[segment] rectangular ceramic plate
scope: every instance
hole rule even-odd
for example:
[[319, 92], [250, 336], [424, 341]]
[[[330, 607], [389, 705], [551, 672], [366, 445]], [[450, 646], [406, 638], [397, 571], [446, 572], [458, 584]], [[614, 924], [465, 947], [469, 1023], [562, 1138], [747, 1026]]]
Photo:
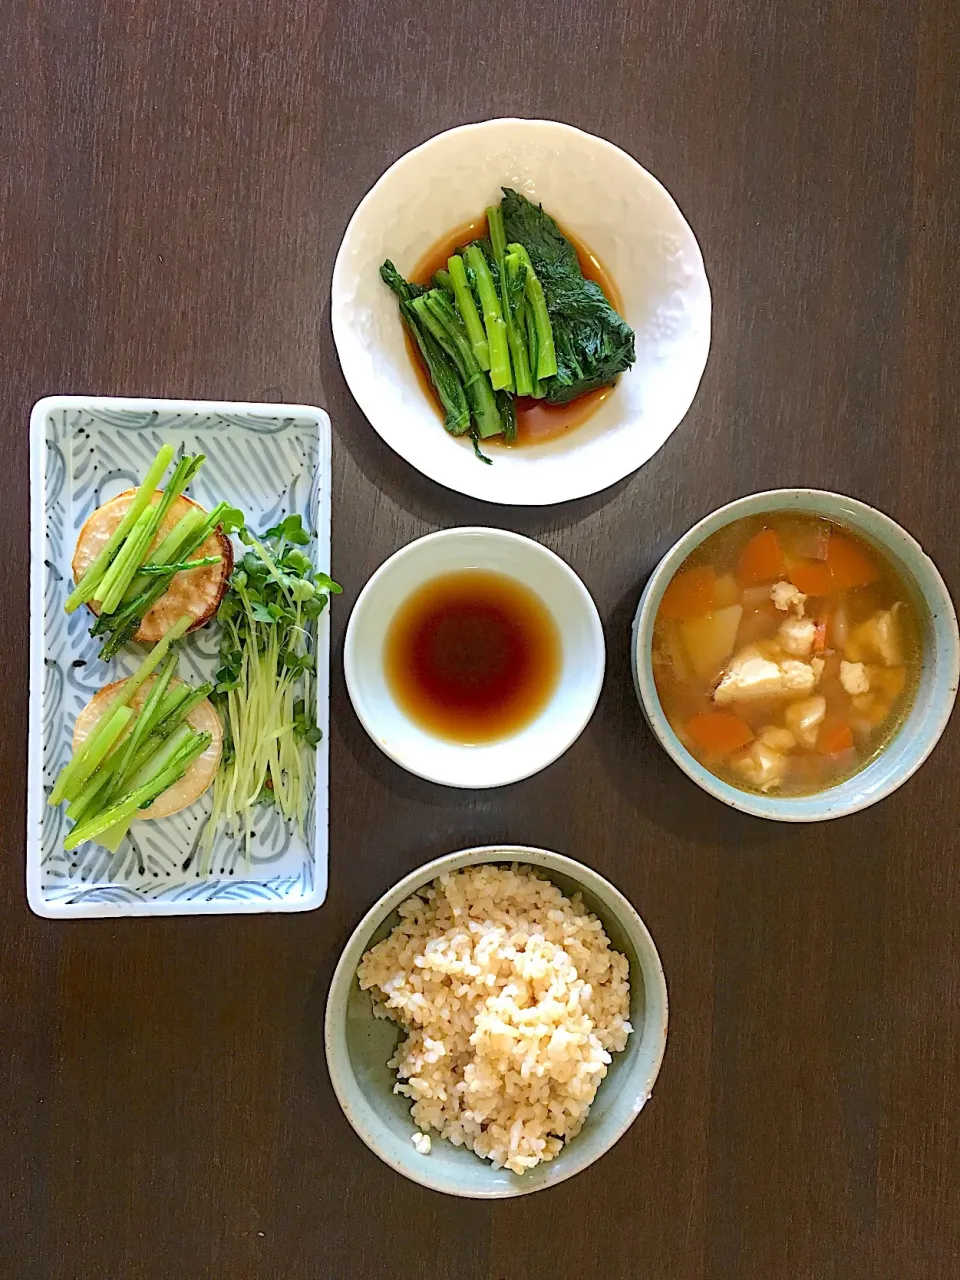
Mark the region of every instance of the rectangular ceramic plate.
[[[207, 509], [224, 499], [243, 509], [251, 526], [262, 531], [286, 514], [298, 513], [318, 537], [311, 545], [319, 570], [330, 570], [330, 423], [323, 410], [305, 406], [167, 400], [54, 397], [38, 401], [31, 418], [31, 649], [28, 775], [27, 887], [32, 910], [45, 917], [194, 914], [309, 910], [323, 903], [327, 886], [329, 655], [329, 613], [320, 617], [317, 659], [317, 721], [324, 735], [316, 754], [315, 784], [303, 836], [274, 809], [262, 809], [248, 862], [241, 840], [219, 830], [208, 871], [201, 871], [199, 845], [211, 804], [210, 793], [178, 814], [161, 820], [137, 822], [115, 856], [91, 842], [68, 854], [62, 847], [67, 824], [63, 811], [46, 804], [55, 777], [68, 758], [75, 716], [100, 687], [135, 670], [145, 650], [134, 644], [107, 665], [97, 658], [99, 644], [89, 637], [90, 614], [83, 608], [69, 617], [62, 608], [72, 583], [70, 563], [79, 528], [97, 506], [140, 480], [163, 442], [207, 458], [189, 493]], [[217, 628], [213, 624], [187, 637], [181, 646], [180, 673], [198, 682], [216, 671]]]

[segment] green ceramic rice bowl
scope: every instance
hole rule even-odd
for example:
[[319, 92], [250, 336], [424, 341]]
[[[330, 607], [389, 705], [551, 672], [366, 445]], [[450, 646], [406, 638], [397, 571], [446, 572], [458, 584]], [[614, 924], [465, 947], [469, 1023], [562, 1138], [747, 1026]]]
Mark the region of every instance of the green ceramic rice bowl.
[[[430, 1189], [470, 1198], [504, 1198], [530, 1193], [562, 1182], [597, 1160], [624, 1134], [649, 1098], [665, 1049], [668, 996], [656, 947], [640, 917], [619, 891], [591, 869], [564, 856], [544, 850], [519, 846], [489, 846], [447, 855], [421, 867], [403, 879], [371, 908], [354, 931], [339, 961], [330, 986], [325, 1019], [325, 1047], [330, 1078], [343, 1111], [363, 1141], [391, 1168]], [[431, 1153], [423, 1155], [413, 1145], [412, 1136], [419, 1131], [410, 1114], [410, 1099], [394, 1092], [398, 1074], [386, 1065], [402, 1035], [395, 1022], [374, 1017], [371, 992], [361, 991], [356, 974], [362, 955], [397, 925], [399, 904], [442, 874], [483, 863], [515, 863], [536, 868], [568, 897], [579, 891], [588, 910], [598, 916], [614, 949], [627, 956], [630, 972], [630, 1020], [634, 1028], [623, 1051], [616, 1054], [598, 1089], [584, 1128], [553, 1158], [520, 1175], [494, 1166], [465, 1147], [456, 1147], [433, 1132]]]

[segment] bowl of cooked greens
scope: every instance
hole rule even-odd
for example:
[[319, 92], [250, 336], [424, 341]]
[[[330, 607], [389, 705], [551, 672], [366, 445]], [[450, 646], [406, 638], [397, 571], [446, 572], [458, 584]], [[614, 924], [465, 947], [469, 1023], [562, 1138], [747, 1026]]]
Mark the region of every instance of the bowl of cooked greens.
[[710, 348], [710, 290], [697, 240], [668, 191], [631, 156], [604, 140], [555, 121], [504, 119], [449, 130], [408, 153], [387, 170], [359, 205], [347, 229], [334, 268], [331, 296], [332, 329], [346, 381], [367, 418], [384, 441], [429, 478], [465, 494], [503, 504], [546, 505], [595, 493], [632, 473], [655, 453], [684, 417], [696, 394]]

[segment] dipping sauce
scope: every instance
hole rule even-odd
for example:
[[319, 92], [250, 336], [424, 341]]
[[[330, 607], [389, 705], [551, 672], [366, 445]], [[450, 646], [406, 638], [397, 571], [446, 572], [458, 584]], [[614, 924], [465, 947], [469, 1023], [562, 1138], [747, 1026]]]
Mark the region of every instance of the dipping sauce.
[[813, 793], [831, 787], [866, 766], [884, 748], [906, 719], [914, 700], [921, 664], [921, 621], [914, 595], [890, 558], [850, 530], [811, 513], [777, 512], [738, 520], [712, 534], [688, 557], [665, 590], [654, 625], [652, 658], [657, 693], [671, 727], [690, 752], [715, 775], [742, 789], [790, 796]]
[[548, 702], [558, 683], [561, 661], [561, 641], [555, 621], [538, 597], [525, 586], [504, 574], [483, 570], [471, 569], [440, 576], [426, 583], [401, 606], [387, 630], [384, 655], [386, 678], [393, 696], [409, 717], [433, 735], [467, 745], [486, 743], [513, 735], [532, 721]]
[[[483, 447], [509, 448], [552, 440], [583, 424], [615, 390], [613, 386], [596, 389], [564, 405], [553, 405], [541, 400], [519, 396], [515, 402], [518, 430], [516, 445], [506, 445], [498, 438], [486, 440]], [[488, 235], [486, 218], [482, 217], [459, 227], [439, 239], [418, 262], [410, 276], [413, 282], [429, 287], [435, 272], [446, 268], [448, 260], [461, 246]], [[583, 277], [598, 284], [613, 307], [623, 315], [622, 299], [610, 275], [597, 258], [577, 237], [561, 226], [560, 230], [576, 251]], [[444, 415], [414, 341], [404, 326], [406, 347], [422, 389], [442, 420]]]

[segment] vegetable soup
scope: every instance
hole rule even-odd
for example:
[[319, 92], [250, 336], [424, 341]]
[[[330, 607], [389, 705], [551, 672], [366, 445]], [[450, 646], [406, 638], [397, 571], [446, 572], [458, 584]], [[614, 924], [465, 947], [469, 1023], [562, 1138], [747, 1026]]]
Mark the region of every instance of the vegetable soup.
[[684, 746], [716, 776], [741, 789], [786, 795], [808, 794], [830, 787], [867, 765], [893, 736], [912, 706], [920, 668], [920, 622], [914, 598], [889, 558], [849, 530], [811, 513], [776, 512], [738, 520], [712, 534], [687, 558], [664, 592], [654, 626], [652, 659], [656, 688], [665, 715]]

